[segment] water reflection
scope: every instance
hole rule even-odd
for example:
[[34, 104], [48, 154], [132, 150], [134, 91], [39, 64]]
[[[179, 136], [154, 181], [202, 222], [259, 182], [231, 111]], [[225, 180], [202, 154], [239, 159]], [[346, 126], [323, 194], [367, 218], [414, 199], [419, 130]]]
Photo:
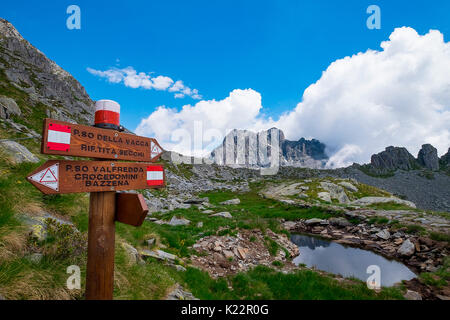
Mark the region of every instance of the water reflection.
[[291, 241], [299, 246], [300, 254], [292, 261], [296, 264], [304, 264], [310, 267], [315, 266], [317, 269], [348, 277], [352, 276], [364, 281], [370, 276], [366, 272], [368, 265], [378, 265], [381, 270], [381, 286], [392, 286], [393, 284], [402, 280], [409, 280], [417, 276], [411, 270], [401, 263], [394, 260], [389, 260], [370, 251], [344, 246], [340, 244], [315, 237], [296, 234], [291, 236]]

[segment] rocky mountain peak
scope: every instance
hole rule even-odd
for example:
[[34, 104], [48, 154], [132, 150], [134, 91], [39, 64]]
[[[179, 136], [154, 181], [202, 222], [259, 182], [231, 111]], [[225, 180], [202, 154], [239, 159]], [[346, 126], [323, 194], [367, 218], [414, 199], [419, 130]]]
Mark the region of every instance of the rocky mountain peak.
[[[46, 116], [67, 121], [75, 121], [81, 123], [91, 123], [93, 118], [94, 104], [81, 84], [67, 72], [60, 67], [53, 61], [49, 59], [39, 50], [22, 37], [15, 27], [8, 20], [0, 19], [0, 97], [6, 97], [15, 101], [8, 101], [9, 106], [17, 104], [22, 114], [30, 115], [23, 120], [29, 126], [40, 130], [42, 118]], [[7, 107], [3, 103], [0, 107], [4, 109], [0, 114], [4, 118], [9, 114], [14, 121], [14, 113], [6, 112]]]
[[291, 141], [286, 139], [283, 131], [277, 128], [271, 128], [257, 133], [247, 130], [241, 130], [235, 129], [229, 132], [223, 141], [221, 145], [214, 149], [211, 153], [210, 159], [219, 164], [229, 164], [247, 167], [263, 167], [270, 166], [270, 160], [265, 154], [271, 155], [271, 148], [272, 135], [279, 136], [279, 163], [283, 166], [290, 166], [316, 168], [323, 168], [328, 158], [325, 152], [325, 145], [316, 139], [309, 140], [302, 138], [297, 141]]
[[435, 170], [439, 170], [439, 160], [437, 152], [437, 149], [435, 148], [430, 144], [424, 144], [420, 150], [418, 154], [418, 158], [417, 159], [419, 164], [427, 169], [435, 171]]
[[375, 154], [371, 156], [371, 164], [372, 168], [381, 173], [384, 173], [394, 171], [398, 169], [405, 170], [409, 170], [413, 169], [417, 167], [416, 159], [409, 153], [407, 149], [403, 147], [398, 147], [390, 146], [385, 148], [385, 151]]

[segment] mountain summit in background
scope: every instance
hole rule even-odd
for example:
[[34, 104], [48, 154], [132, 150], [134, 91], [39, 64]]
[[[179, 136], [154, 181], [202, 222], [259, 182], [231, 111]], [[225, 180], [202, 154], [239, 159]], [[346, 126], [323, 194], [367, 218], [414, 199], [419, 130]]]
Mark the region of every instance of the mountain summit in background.
[[[316, 168], [324, 168], [328, 158], [325, 152], [326, 145], [315, 139], [309, 140], [302, 138], [297, 141], [286, 140], [283, 131], [277, 128], [272, 128], [257, 133], [247, 130], [242, 130], [234, 129], [227, 134], [222, 143], [211, 152], [210, 159], [219, 164], [236, 165], [234, 166], [254, 168], [271, 166], [269, 159], [266, 155], [268, 149], [269, 156], [271, 151], [271, 135], [272, 133], [279, 137], [279, 165], [286, 166]], [[228, 152], [230, 147], [233, 152]], [[229, 159], [227, 160], [227, 152]]]

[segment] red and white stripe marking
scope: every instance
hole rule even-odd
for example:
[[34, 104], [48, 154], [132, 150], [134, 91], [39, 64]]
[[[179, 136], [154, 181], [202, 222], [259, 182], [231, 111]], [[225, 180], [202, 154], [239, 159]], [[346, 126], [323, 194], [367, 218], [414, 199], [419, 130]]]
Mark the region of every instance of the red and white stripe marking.
[[148, 166], [147, 169], [147, 184], [150, 186], [156, 186], [163, 185], [164, 183], [164, 170], [163, 166], [156, 165], [154, 166]]
[[119, 126], [120, 124], [120, 106], [117, 102], [110, 100], [100, 100], [95, 103], [95, 124], [113, 124]]
[[69, 151], [70, 149], [71, 131], [71, 127], [69, 126], [52, 123], [50, 123], [48, 128], [47, 141], [47, 147], [49, 150], [64, 151]]

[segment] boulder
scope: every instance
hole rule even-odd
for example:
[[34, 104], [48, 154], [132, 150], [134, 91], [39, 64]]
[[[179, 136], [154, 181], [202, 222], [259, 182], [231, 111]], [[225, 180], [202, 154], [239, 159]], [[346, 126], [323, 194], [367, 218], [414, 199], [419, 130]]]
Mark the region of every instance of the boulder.
[[128, 259], [132, 264], [136, 264], [140, 259], [140, 256], [136, 248], [135, 248], [129, 244], [124, 242], [123, 244], [122, 242], [122, 247], [123, 247], [127, 255]]
[[413, 202], [405, 200], [400, 199], [395, 197], [364, 197], [351, 202], [354, 205], [361, 205], [365, 206], [378, 203], [385, 203], [392, 202], [405, 205], [410, 207], [412, 208], [416, 208], [416, 206]]
[[319, 192], [317, 195], [318, 198], [326, 202], [331, 202], [331, 197], [329, 192]]
[[8, 119], [13, 115], [19, 116], [21, 115], [21, 111], [14, 99], [4, 96], [0, 96], [0, 118], [7, 119]]
[[24, 146], [14, 141], [10, 141], [9, 140], [5, 141], [0, 141], [0, 149], [2, 149], [16, 165], [17, 164], [24, 162], [30, 162], [35, 163], [39, 162], [39, 158], [37, 157], [33, 154]]
[[397, 252], [401, 255], [404, 256], [410, 256], [414, 254], [415, 250], [415, 245], [408, 239], [405, 241], [404, 241], [400, 247]]
[[386, 240], [390, 239], [390, 235], [389, 231], [385, 229], [386, 230], [382, 230], [376, 233], [376, 236], [384, 240]]
[[336, 199], [341, 203], [349, 203], [350, 201], [343, 188], [343, 187], [330, 182], [321, 182], [320, 184], [323, 189], [329, 192], [330, 196], [332, 199]]
[[177, 256], [173, 254], [168, 253], [161, 250], [150, 250], [144, 249], [139, 251], [140, 256], [144, 258], [148, 257], [152, 257], [161, 260], [166, 260], [172, 262], [174, 262], [177, 258]]
[[187, 291], [185, 291], [181, 285], [177, 284], [173, 290], [167, 295], [166, 300], [200, 300], [195, 297], [194, 298], [193, 294]]
[[235, 205], [240, 204], [240, 199], [236, 198], [234, 199], [227, 200], [219, 203], [222, 205]]
[[439, 160], [437, 152], [437, 149], [435, 148], [430, 144], [424, 144], [420, 150], [418, 154], [418, 156], [417, 160], [420, 165], [430, 170], [435, 171], [439, 170]]
[[314, 225], [321, 224], [324, 220], [316, 218], [312, 218], [307, 220], [306, 219], [305, 224], [310, 226]]
[[349, 182], [345, 181], [338, 183], [340, 185], [346, 189], [352, 192], [357, 192], [358, 190], [358, 188]]
[[188, 220], [184, 218], [178, 218], [175, 216], [171, 217], [173, 218], [166, 224], [173, 226], [186, 225], [190, 224], [190, 220]]
[[232, 215], [228, 212], [218, 212], [220, 213], [216, 213], [209, 216], [214, 217], [219, 217], [228, 218], [232, 218]]

